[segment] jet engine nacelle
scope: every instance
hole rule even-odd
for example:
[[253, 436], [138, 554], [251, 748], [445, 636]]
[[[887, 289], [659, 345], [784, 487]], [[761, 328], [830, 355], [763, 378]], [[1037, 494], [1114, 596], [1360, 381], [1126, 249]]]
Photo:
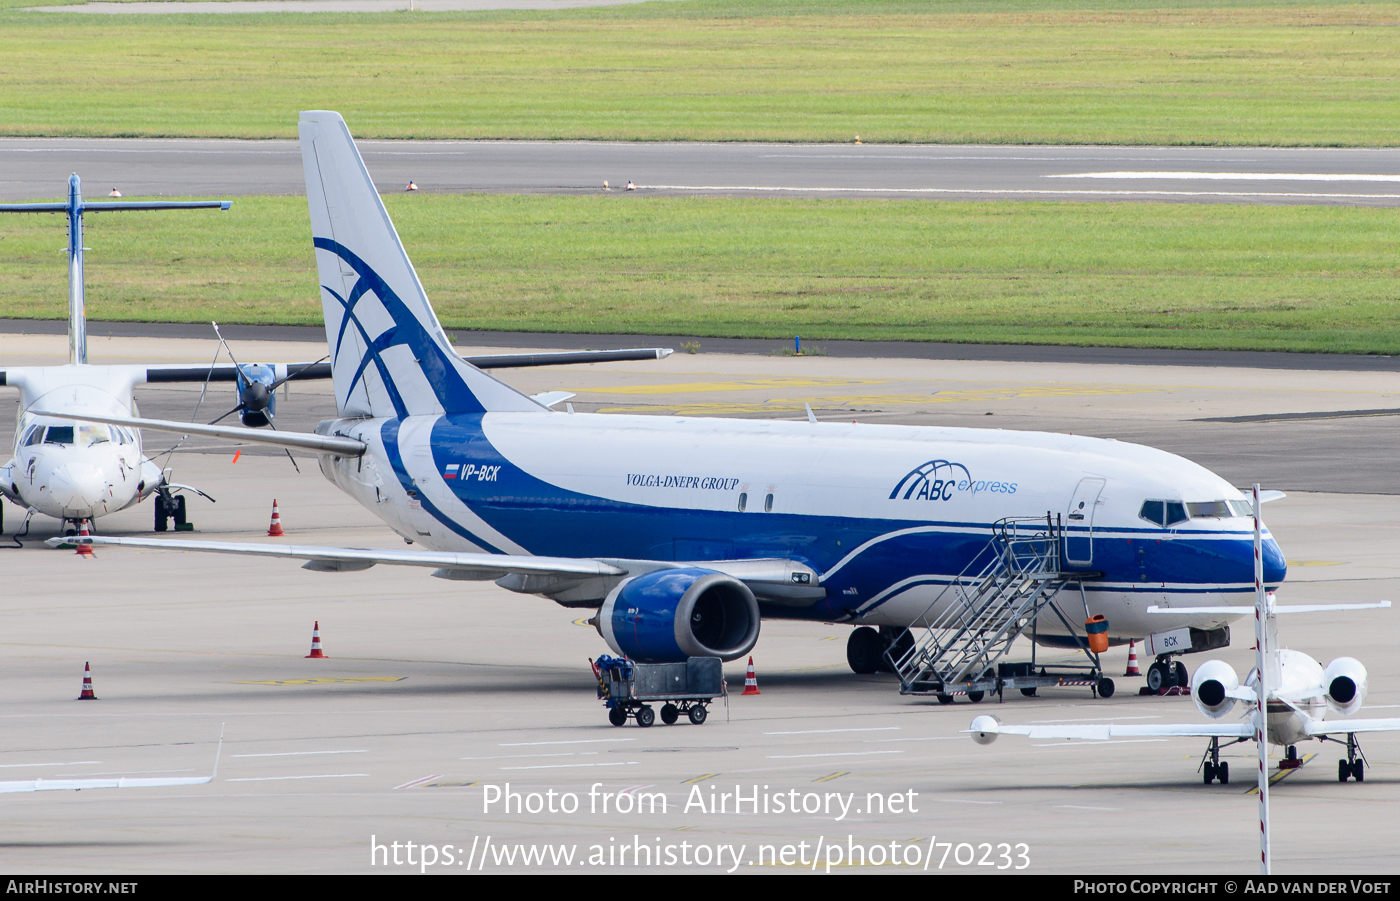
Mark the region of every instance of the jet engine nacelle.
[[1000, 719], [994, 715], [978, 715], [971, 723], [968, 731], [972, 734], [973, 741], [981, 745], [989, 745], [995, 742], [999, 735]]
[[712, 656], [731, 661], [748, 653], [757, 641], [761, 617], [753, 592], [741, 581], [726, 574], [698, 568], [654, 570], [623, 582], [610, 592], [597, 616], [598, 629], [613, 651], [640, 663], [681, 662], [692, 656]]
[[1236, 704], [1236, 699], [1228, 696], [1228, 692], [1233, 691], [1239, 687], [1240, 683], [1236, 673], [1230, 665], [1220, 660], [1210, 660], [1198, 667], [1193, 675], [1191, 682], [1191, 695], [1199, 710], [1208, 717], [1219, 719], [1226, 716]]
[[1358, 660], [1348, 657], [1334, 659], [1328, 664], [1324, 672], [1322, 682], [1328, 707], [1341, 715], [1349, 715], [1360, 709], [1367, 691], [1367, 670]]

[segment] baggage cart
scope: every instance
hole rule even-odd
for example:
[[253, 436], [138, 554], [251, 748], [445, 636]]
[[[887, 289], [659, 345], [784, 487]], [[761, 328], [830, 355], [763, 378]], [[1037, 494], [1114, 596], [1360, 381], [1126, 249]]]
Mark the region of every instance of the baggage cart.
[[717, 657], [691, 657], [684, 663], [645, 664], [605, 655], [592, 664], [598, 683], [598, 698], [605, 700], [609, 721], [615, 726], [624, 726], [630, 717], [641, 727], [651, 727], [657, 715], [651, 704], [660, 702], [660, 719], [667, 725], [675, 724], [683, 714], [695, 725], [703, 724], [708, 717], [707, 705], [725, 693], [722, 672], [722, 661]]

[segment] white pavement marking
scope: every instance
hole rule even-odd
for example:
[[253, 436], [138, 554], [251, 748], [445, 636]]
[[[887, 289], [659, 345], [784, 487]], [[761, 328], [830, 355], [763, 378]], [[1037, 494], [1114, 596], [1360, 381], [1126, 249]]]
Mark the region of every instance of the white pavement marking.
[[788, 731], [768, 732], [762, 733], [766, 735], [816, 734], [839, 733], [861, 732], [882, 731], [898, 731], [903, 727], [870, 727], [868, 728], [857, 728], [835, 729]]
[[586, 767], [606, 767], [628, 765], [638, 765], [639, 762], [633, 761], [627, 762], [587, 763], [548, 765], [520, 766], [500, 767], [501, 770], [529, 770]]
[[1110, 172], [1052, 174], [1041, 176], [1047, 178], [1142, 179], [1189, 180], [1297, 181], [1336, 182], [1400, 182], [1400, 175], [1366, 174], [1255, 173], [1243, 172], [1172, 171], [1118, 171]]
[[42, 767], [55, 767], [79, 765], [96, 765], [101, 763], [101, 761], [78, 761], [74, 762], [36, 763], [12, 764], [0, 764], [0, 768], [19, 768]]
[[1074, 805], [1053, 805], [1057, 809], [1087, 810], [1094, 811], [1121, 811], [1123, 808], [1105, 807], [1098, 807]]
[[406, 11], [411, 8], [421, 12], [506, 10], [548, 10], [641, 3], [648, 0], [410, 0], [291, 0], [228, 0], [228, 2], [98, 2], [75, 6], [45, 7], [31, 7], [25, 11], [108, 14], [113, 13], [142, 14], [204, 13], [228, 14], [248, 13], [287, 12], [295, 13], [374, 12]]
[[545, 754], [533, 754], [503, 755], [480, 757], [463, 757], [458, 759], [466, 761], [474, 761], [508, 759], [551, 758], [570, 756], [580, 756], [595, 755], [601, 752], [591, 751], [593, 752], [565, 752]]
[[766, 759], [790, 759], [865, 756], [896, 754], [904, 752], [900, 750], [891, 750], [889, 751], [863, 751], [841, 752], [793, 755], [768, 755]]
[[229, 782], [266, 781], [278, 781], [311, 779], [334, 778], [367, 777], [370, 774], [359, 773], [354, 774], [334, 774], [314, 775], [292, 776], [270, 777], [248, 777], [223, 780]]
[[271, 753], [244, 754], [230, 755], [234, 758], [255, 758], [272, 757], [295, 756], [318, 755], [335, 754], [358, 753], [368, 753], [368, 750], [328, 750], [322, 751], [283, 752]]
[[1197, 191], [1139, 190], [1027, 189], [894, 188], [817, 187], [737, 186], [637, 185], [638, 191], [655, 190], [708, 192], [811, 193], [886, 194], [1028, 196], [1117, 196], [1304, 198], [1345, 200], [1366, 199], [1400, 199], [1400, 194], [1388, 194], [1297, 192]]
[[601, 743], [613, 743], [634, 741], [638, 739], [630, 738], [619, 738], [615, 739], [576, 740], [564, 741], [520, 742], [504, 743], [500, 743], [500, 747], [559, 745], [567, 745]]
[[442, 774], [434, 774], [419, 779], [410, 781], [394, 787], [394, 790], [417, 786], [442, 777]]

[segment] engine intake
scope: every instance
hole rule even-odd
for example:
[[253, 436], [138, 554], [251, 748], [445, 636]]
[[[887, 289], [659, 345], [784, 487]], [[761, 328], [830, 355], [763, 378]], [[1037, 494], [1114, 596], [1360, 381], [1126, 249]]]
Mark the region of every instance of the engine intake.
[[1325, 691], [1325, 698], [1329, 708], [1342, 715], [1349, 715], [1359, 710], [1367, 692], [1367, 670], [1358, 660], [1348, 657], [1334, 659], [1328, 664], [1323, 674], [1322, 685]]
[[1191, 682], [1191, 692], [1193, 700], [1201, 712], [1209, 717], [1218, 719], [1227, 715], [1233, 708], [1237, 700], [1229, 696], [1229, 692], [1233, 691], [1240, 686], [1239, 679], [1233, 668], [1223, 661], [1217, 660], [1210, 660], [1198, 667], [1193, 675]]
[[741, 581], [727, 574], [696, 568], [654, 570], [623, 582], [608, 595], [597, 617], [598, 629], [612, 650], [640, 663], [680, 662], [692, 657], [704, 656], [732, 660], [749, 653], [758, 639], [761, 617], [753, 592]]

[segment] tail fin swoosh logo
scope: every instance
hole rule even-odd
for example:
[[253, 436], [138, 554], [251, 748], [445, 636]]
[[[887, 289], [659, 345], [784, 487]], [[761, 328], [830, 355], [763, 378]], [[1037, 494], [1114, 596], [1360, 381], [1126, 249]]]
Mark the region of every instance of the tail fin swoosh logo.
[[[367, 348], [358, 362], [346, 392], [348, 398], [362, 382], [365, 370], [373, 363], [398, 417], [405, 417], [411, 412], [383, 354], [392, 347], [403, 346], [410, 350], [417, 365], [433, 389], [444, 411], [454, 413], [484, 413], [484, 408], [461, 376], [455, 361], [449, 360], [440, 345], [399, 297], [371, 267], [350, 250], [332, 239], [315, 237], [314, 247], [333, 253], [359, 277], [346, 298], [329, 286], [322, 285], [323, 289], [343, 307], [343, 313], [333, 350], [337, 363], [347, 327], [353, 324]], [[357, 313], [357, 306], [368, 295], [376, 297], [393, 322], [392, 326], [373, 337]]]

